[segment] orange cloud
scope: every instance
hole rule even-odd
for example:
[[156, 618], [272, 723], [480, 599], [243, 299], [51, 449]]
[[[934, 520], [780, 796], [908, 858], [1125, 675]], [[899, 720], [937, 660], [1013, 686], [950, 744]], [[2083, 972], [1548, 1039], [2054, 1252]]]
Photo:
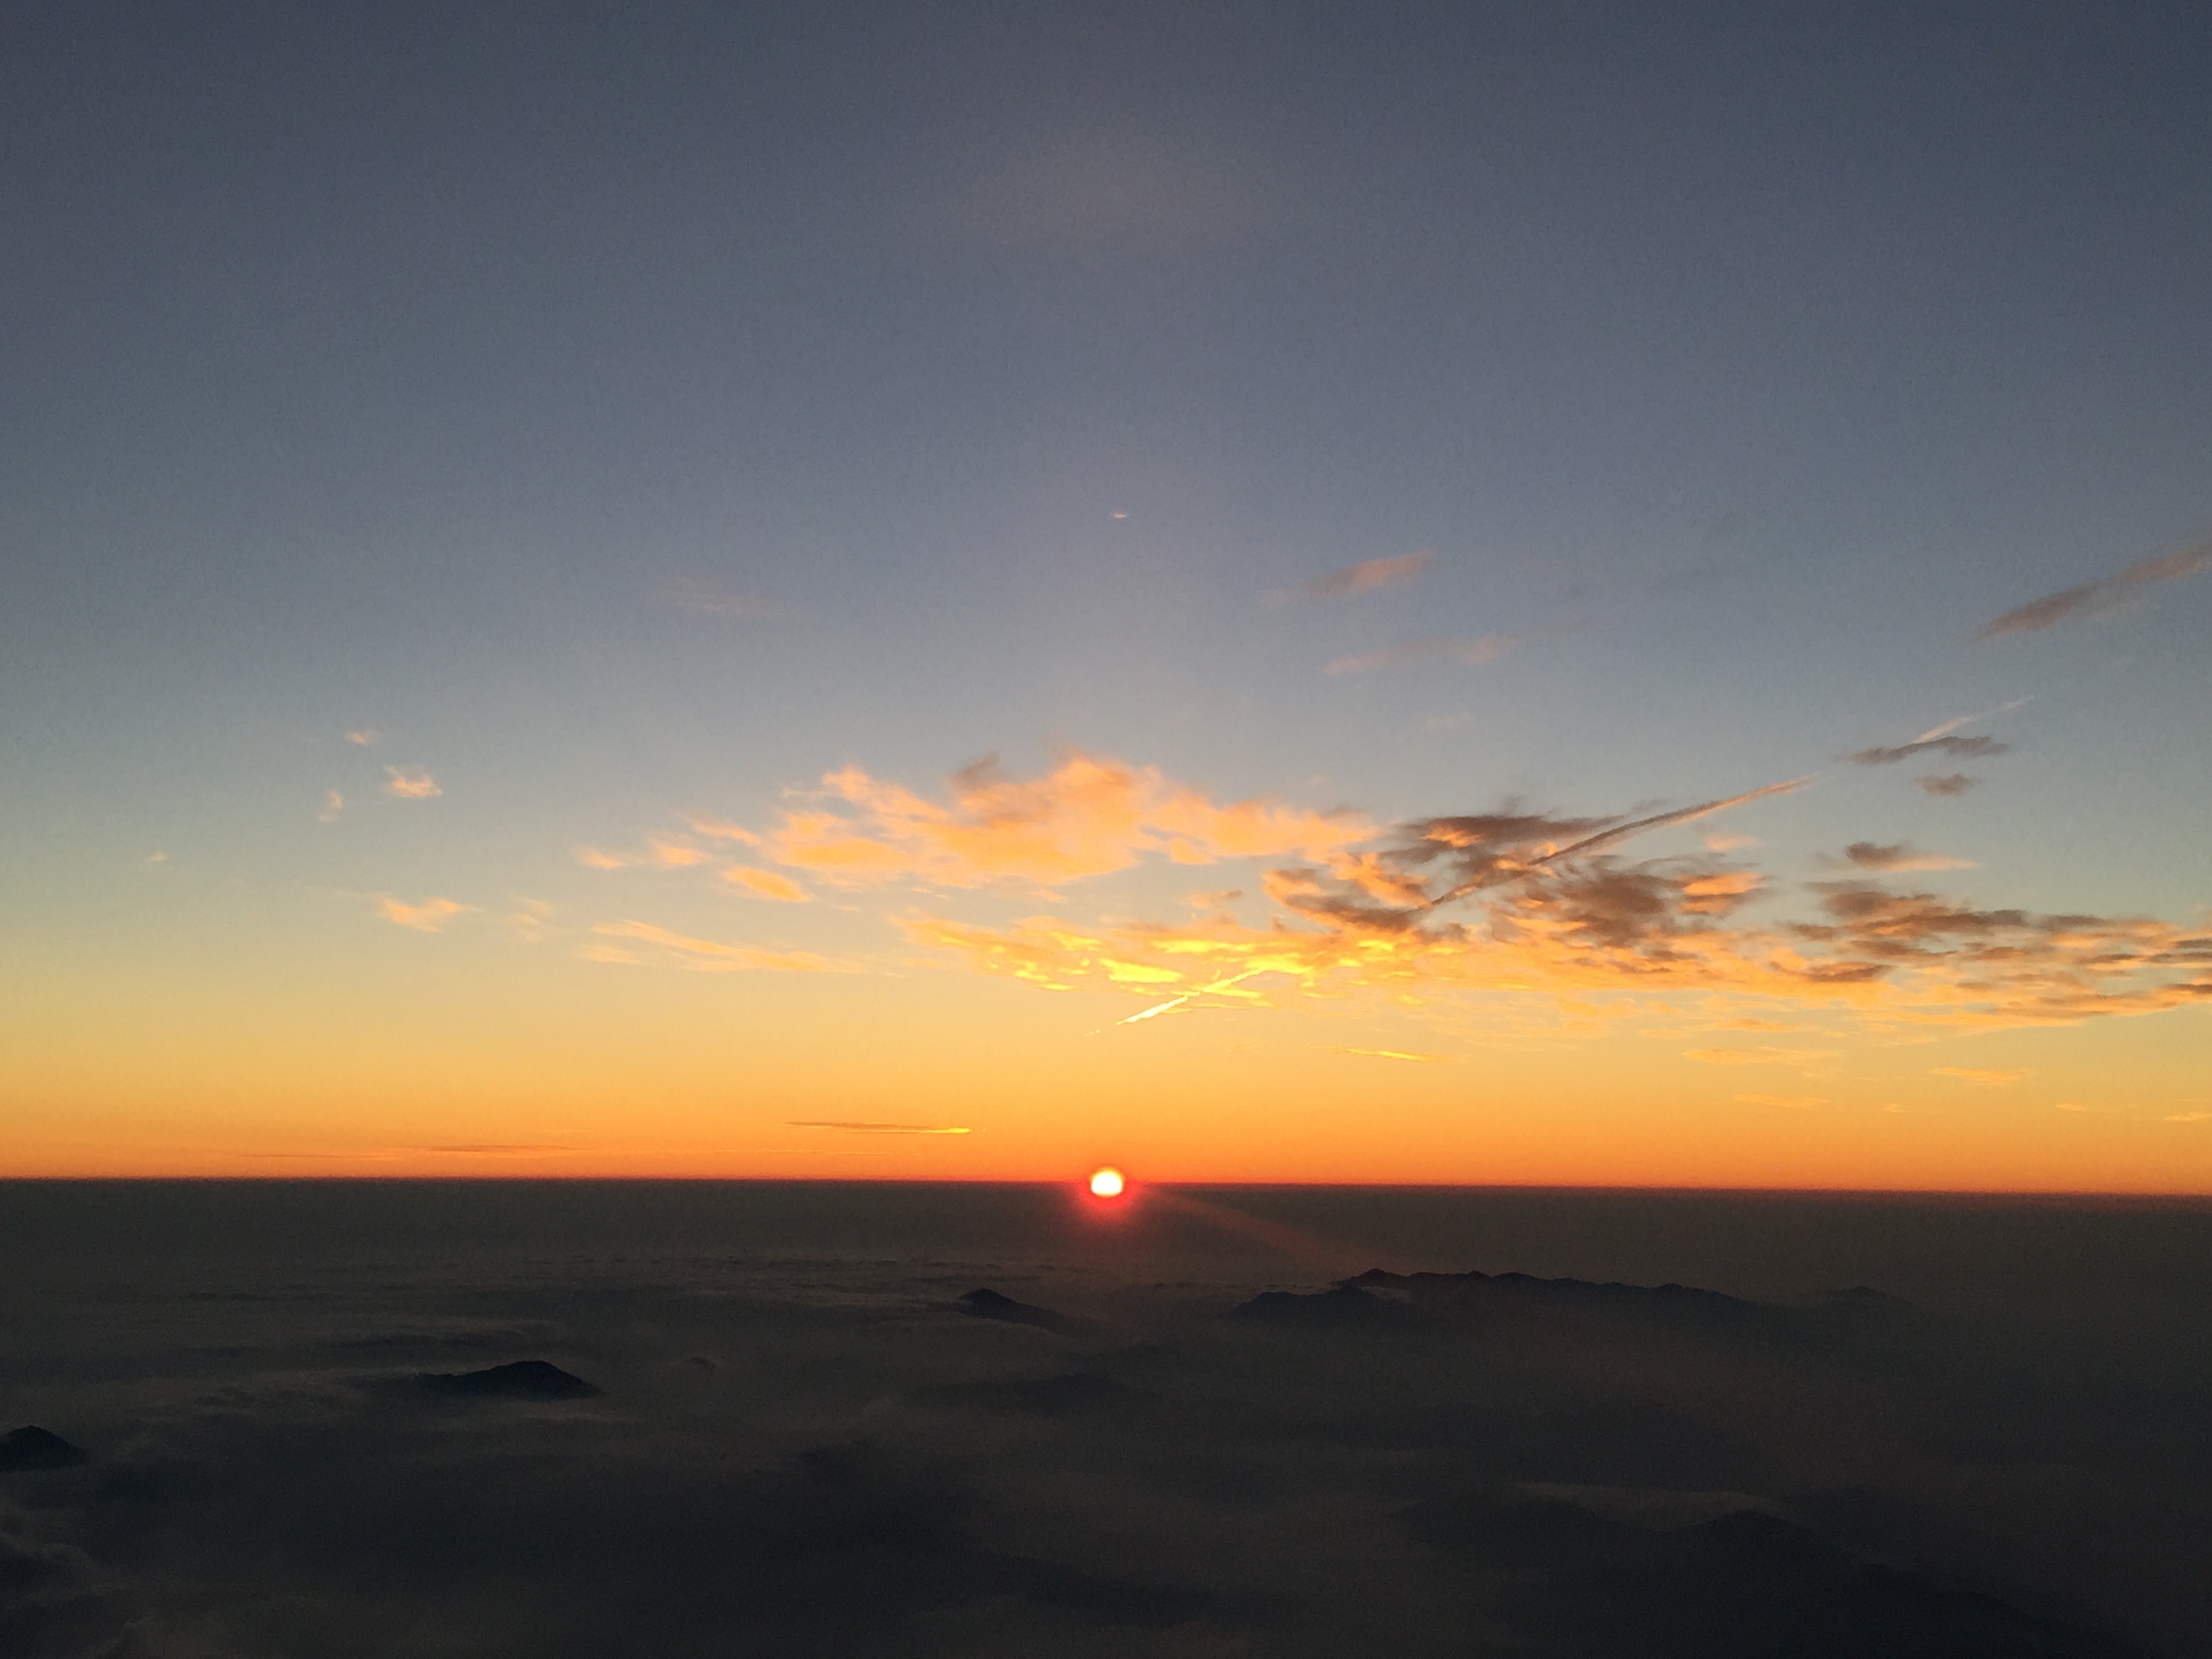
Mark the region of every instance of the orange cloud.
[[784, 902], [808, 902], [811, 896], [797, 883], [779, 872], [733, 865], [720, 872], [719, 880], [757, 896]]
[[1129, 867], [1147, 854], [1162, 854], [1178, 864], [1207, 864], [1231, 857], [1322, 856], [1372, 836], [1375, 826], [1356, 815], [1293, 807], [1259, 799], [1220, 805], [1152, 769], [1077, 753], [1041, 779], [1009, 779], [989, 759], [952, 775], [951, 805], [935, 803], [851, 766], [823, 778], [823, 789], [836, 805], [793, 811], [760, 842], [772, 861], [847, 886], [905, 879], [961, 889], [1016, 883], [1049, 887]]
[[[820, 972], [830, 967], [823, 959], [809, 952], [781, 952], [684, 936], [641, 921], [595, 924], [592, 933], [605, 938], [636, 940], [658, 948], [670, 960], [697, 971], [769, 971]], [[594, 959], [635, 962], [639, 958], [619, 947]]]
[[404, 927], [430, 933], [441, 932], [453, 919], [476, 908], [444, 897], [432, 897], [412, 906], [386, 894], [376, 898], [376, 911], [385, 919]]
[[1967, 1068], [1946, 1066], [1933, 1068], [1933, 1075], [1954, 1078], [1978, 1086], [2002, 1086], [2019, 1082], [2031, 1074], [2025, 1069], [2006, 1070]]
[[422, 799], [434, 798], [442, 794], [442, 790], [428, 771], [408, 771], [396, 766], [386, 766], [387, 781], [385, 786], [385, 793], [393, 798], [405, 799]]
[[[953, 775], [945, 799], [930, 799], [853, 766], [832, 774], [764, 833], [694, 818], [697, 834], [752, 843], [773, 869], [729, 866], [719, 878], [766, 898], [804, 898], [787, 871], [846, 889], [918, 882], [945, 890], [1058, 889], [1154, 859], [1198, 865], [1239, 857], [1267, 860], [1256, 884], [1276, 913], [1259, 927], [1213, 903], [1188, 922], [1082, 923], [1048, 915], [998, 927], [935, 913], [902, 921], [909, 936], [985, 972], [1060, 991], [1092, 986], [1146, 999], [1129, 1023], [1190, 1012], [1372, 994], [1413, 1006], [1445, 993], [1551, 1000], [1581, 1020], [1607, 1012], [1679, 1016], [1691, 1010], [1653, 1000], [1693, 997], [1698, 1029], [1998, 1029], [2143, 1013], [2212, 1000], [2212, 938], [2154, 920], [1990, 909], [1889, 884], [1906, 872], [1962, 866], [1895, 843], [1852, 842], [1842, 864], [1849, 878], [1778, 892], [1760, 872], [1714, 851], [1755, 842], [1708, 835], [1704, 850], [1641, 860], [1623, 855], [1626, 842], [1805, 787], [1805, 777], [1638, 818], [1504, 810], [1381, 826], [1348, 809], [1324, 812], [1263, 799], [1223, 804], [1150, 768], [1076, 753], [1039, 778], [1008, 778], [989, 760]], [[1712, 1064], [1812, 1063], [1828, 1050], [1707, 1049], [1691, 1056]]]

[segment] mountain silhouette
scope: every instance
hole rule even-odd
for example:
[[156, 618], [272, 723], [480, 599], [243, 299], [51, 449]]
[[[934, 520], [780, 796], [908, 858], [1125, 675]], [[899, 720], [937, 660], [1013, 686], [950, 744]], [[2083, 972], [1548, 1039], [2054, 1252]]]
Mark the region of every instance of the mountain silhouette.
[[597, 1396], [602, 1390], [549, 1362], [535, 1359], [514, 1362], [477, 1371], [456, 1374], [422, 1373], [415, 1379], [421, 1388], [437, 1394], [469, 1397], [531, 1400], [564, 1400]]
[[73, 1467], [88, 1462], [90, 1454], [50, 1431], [36, 1425], [23, 1425], [0, 1437], [0, 1473], [40, 1471]]

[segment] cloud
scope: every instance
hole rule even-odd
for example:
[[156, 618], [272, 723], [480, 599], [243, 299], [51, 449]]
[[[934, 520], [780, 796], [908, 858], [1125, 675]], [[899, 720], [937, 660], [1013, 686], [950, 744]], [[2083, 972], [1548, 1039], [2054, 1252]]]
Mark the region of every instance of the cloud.
[[[1262, 799], [1224, 804], [1152, 769], [1076, 752], [1041, 777], [1009, 778], [990, 760], [958, 772], [937, 799], [851, 767], [829, 774], [763, 832], [695, 817], [695, 832], [751, 844], [768, 869], [727, 866], [716, 878], [771, 898], [779, 878], [851, 890], [918, 884], [951, 892], [1027, 889], [1047, 893], [1143, 864], [1259, 860], [1259, 892], [1273, 913], [1255, 925], [1203, 894], [1188, 920], [1087, 921], [1048, 914], [994, 926], [934, 908], [896, 920], [908, 938], [974, 969], [1055, 991], [1103, 988], [1146, 1000], [1125, 1024], [1183, 1013], [1371, 994], [1415, 1008], [1443, 995], [1501, 998], [1502, 1018], [1540, 998], [1587, 1018], [1651, 1012], [1653, 997], [1697, 996], [1703, 1029], [1755, 1029], [1772, 1013], [1878, 1031], [2001, 1029], [2152, 1012], [2212, 1000], [2212, 939], [2153, 918], [2033, 914], [1890, 887], [1889, 878], [1966, 862], [1875, 841], [1850, 843], [1843, 878], [1784, 890], [1727, 854], [1749, 839], [1709, 836], [1702, 850], [1632, 858], [1627, 842], [1808, 787], [1803, 776], [1657, 813], [1584, 815], [1520, 807], [1380, 824], [1348, 808], [1320, 811]], [[603, 936], [590, 950], [596, 960], [637, 961], [636, 950]], [[598, 931], [682, 952], [673, 935], [641, 936], [630, 924]], [[696, 940], [686, 961], [740, 950]]]
[[1915, 782], [1923, 791], [1932, 796], [1944, 798], [1960, 796], [1978, 785], [1978, 780], [1962, 772], [1942, 775], [1932, 775], [1916, 779]]
[[345, 804], [342, 793], [335, 789], [329, 789], [325, 793], [323, 803], [317, 815], [319, 822], [327, 824], [336, 822], [341, 816]]
[[732, 590], [712, 577], [679, 576], [668, 581], [659, 592], [664, 602], [691, 613], [744, 618], [765, 618], [783, 615], [783, 607], [765, 596]]
[[1846, 848], [1842, 861], [1829, 860], [1864, 871], [1884, 873], [1960, 870], [1978, 867], [1972, 861], [1939, 854], [1919, 853], [1905, 842], [1886, 845], [1868, 842], [1857, 842]]
[[721, 870], [718, 877], [723, 883], [757, 896], [783, 902], [808, 902], [811, 896], [791, 878], [778, 872], [748, 866], [732, 866]]
[[419, 1150], [436, 1154], [525, 1156], [570, 1152], [582, 1150], [574, 1146], [554, 1144], [459, 1143], [425, 1146]]
[[1860, 766], [1876, 766], [1893, 763], [1926, 753], [1965, 758], [1992, 757], [2008, 752], [2009, 745], [1986, 736], [1961, 737], [1945, 734], [1923, 738], [1906, 744], [1890, 747], [1871, 747], [1850, 753], [1843, 757], [1849, 763]]
[[2133, 598], [2146, 585], [2195, 574], [2212, 566], [2212, 542], [2172, 555], [2143, 561], [2109, 577], [2037, 599], [2003, 613], [1982, 629], [1977, 637], [1984, 639], [2043, 630], [2075, 617], [2108, 612]]
[[588, 846], [575, 848], [574, 854], [578, 862], [589, 868], [607, 871], [635, 867], [682, 868], [696, 866], [709, 861], [710, 854], [683, 840], [657, 837], [650, 839], [646, 851], [640, 853], [618, 853]]
[[969, 1127], [852, 1121], [791, 1121], [786, 1127], [866, 1134], [967, 1135], [973, 1132]]
[[761, 838], [757, 834], [738, 824], [724, 821], [708, 815], [693, 815], [686, 820], [695, 831], [711, 839], [732, 840], [750, 846], [759, 846]]
[[949, 805], [930, 801], [852, 766], [823, 777], [819, 805], [789, 812], [759, 843], [771, 861], [844, 886], [915, 880], [963, 889], [1013, 883], [1047, 886], [1127, 868], [1148, 854], [1164, 854], [1173, 862], [1200, 866], [1231, 857], [1319, 855], [1369, 837], [1374, 828], [1356, 814], [1285, 806], [1262, 799], [1221, 804], [1152, 769], [1075, 753], [1040, 779], [1009, 779], [991, 757], [952, 775]]
[[346, 732], [346, 739], [349, 744], [359, 746], [371, 746], [381, 741], [386, 734], [382, 731], [368, 728], [356, 728]]
[[1737, 1101], [1747, 1103], [1795, 1109], [1810, 1109], [1828, 1103], [1826, 1097], [1814, 1096], [1781, 1096], [1764, 1094], [1741, 1093], [1734, 1097]]
[[1994, 1087], [2008, 1085], [2021, 1081], [2031, 1074], [2027, 1069], [2008, 1070], [1945, 1066], [1932, 1068], [1931, 1074], [1955, 1079], [1977, 1086]]
[[2195, 1110], [2187, 1112], [2166, 1115], [2163, 1121], [2170, 1122], [2194, 1122], [2212, 1121], [2212, 1111]]
[[1833, 1057], [1831, 1050], [1762, 1046], [1750, 1048], [1709, 1048], [1684, 1051], [1684, 1057], [1704, 1064], [1733, 1066], [1775, 1065], [1804, 1066], [1816, 1064]]
[[[604, 938], [636, 940], [659, 948], [672, 961], [696, 971], [761, 971], [818, 972], [828, 970], [830, 963], [810, 952], [782, 952], [682, 935], [651, 924], [635, 921], [595, 924], [592, 933]], [[616, 953], [594, 959], [633, 962], [640, 958], [617, 947]]]
[[1381, 1048], [1351, 1047], [1339, 1047], [1334, 1051], [1349, 1055], [1401, 1061], [1425, 1062], [1443, 1062], [1447, 1056], [1427, 1053]]
[[538, 944], [550, 933], [556, 908], [550, 902], [518, 896], [512, 901], [516, 908], [502, 919], [524, 943]]
[[1372, 559], [1307, 580], [1285, 591], [1268, 596], [1272, 604], [1297, 599], [1334, 600], [1349, 598], [1416, 580], [1437, 562], [1435, 552], [1424, 550], [1397, 556]]
[[1340, 657], [1328, 662], [1322, 672], [1332, 676], [1367, 672], [1401, 666], [1440, 656], [1469, 666], [1494, 661], [1516, 647], [1526, 636], [1516, 635], [1492, 635], [1473, 639], [1429, 638], [1368, 654]]
[[409, 771], [395, 766], [387, 766], [384, 769], [387, 775], [385, 792], [388, 796], [404, 799], [422, 799], [435, 798], [442, 794], [442, 790], [428, 771]]
[[432, 897], [413, 906], [386, 894], [375, 897], [377, 913], [397, 926], [428, 933], [439, 933], [455, 917], [472, 911], [477, 908], [444, 897]]

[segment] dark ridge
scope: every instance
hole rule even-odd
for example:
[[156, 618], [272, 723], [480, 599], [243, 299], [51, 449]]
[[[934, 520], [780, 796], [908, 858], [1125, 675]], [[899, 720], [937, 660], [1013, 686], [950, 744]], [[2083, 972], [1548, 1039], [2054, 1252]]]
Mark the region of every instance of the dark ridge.
[[35, 1425], [23, 1425], [0, 1437], [0, 1473], [40, 1471], [79, 1466], [89, 1461], [89, 1453], [46, 1430]]
[[1468, 1301], [1517, 1299], [1571, 1305], [1665, 1308], [1670, 1310], [1693, 1309], [1710, 1313], [1751, 1315], [1761, 1311], [1761, 1305], [1713, 1291], [1670, 1283], [1652, 1286], [1565, 1279], [1547, 1279], [1518, 1273], [1489, 1275], [1476, 1271], [1458, 1274], [1425, 1273], [1401, 1275], [1376, 1267], [1343, 1282], [1344, 1286], [1399, 1291], [1408, 1295], [1416, 1304], [1433, 1300]]
[[544, 1360], [524, 1360], [471, 1372], [454, 1374], [422, 1373], [415, 1379], [421, 1388], [434, 1393], [470, 1397], [539, 1400], [562, 1400], [597, 1396], [602, 1390], [580, 1378]]
[[1231, 1310], [1229, 1317], [1255, 1322], [1323, 1328], [1370, 1330], [1406, 1328], [1425, 1322], [1413, 1307], [1371, 1294], [1352, 1280], [1327, 1291], [1308, 1294], [1279, 1291], [1262, 1292]]
[[957, 1299], [962, 1312], [972, 1316], [1031, 1326], [1043, 1329], [1063, 1332], [1071, 1328], [1073, 1322], [1056, 1311], [1018, 1302], [986, 1286], [969, 1291]]

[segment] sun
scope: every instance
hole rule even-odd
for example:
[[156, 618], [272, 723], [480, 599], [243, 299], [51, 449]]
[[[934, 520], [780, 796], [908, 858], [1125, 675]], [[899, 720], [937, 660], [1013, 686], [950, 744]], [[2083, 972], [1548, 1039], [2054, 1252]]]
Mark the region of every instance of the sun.
[[1110, 1200], [1121, 1197], [1125, 1191], [1126, 1182], [1122, 1172], [1113, 1166], [1104, 1166], [1093, 1172], [1088, 1179], [1088, 1188], [1092, 1196], [1103, 1200]]

